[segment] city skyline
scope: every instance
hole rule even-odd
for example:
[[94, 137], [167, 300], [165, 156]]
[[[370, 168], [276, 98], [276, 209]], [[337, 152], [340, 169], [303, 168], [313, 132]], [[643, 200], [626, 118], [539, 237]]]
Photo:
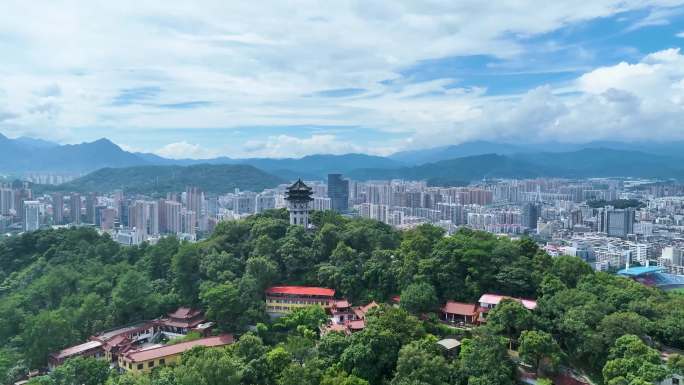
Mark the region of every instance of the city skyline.
[[[438, 136], [443, 145], [481, 139], [502, 142], [604, 140], [684, 139], [678, 123], [684, 119], [683, 63], [684, 9], [680, 1], [605, 1], [582, 4], [421, 4], [406, 3], [373, 7], [350, 3], [324, 7], [303, 3], [292, 13], [286, 5], [232, 4], [206, 1], [192, 6], [169, 4], [162, 10], [142, 4], [134, 5], [8, 4], [0, 19], [0, 44], [7, 57], [0, 66], [0, 131], [10, 137], [33, 136], [68, 144], [108, 137], [127, 150], [149, 152], [172, 158], [247, 157], [296, 157], [316, 153], [367, 153], [385, 155], [398, 150], [431, 147]], [[290, 15], [283, 24], [281, 14]]]

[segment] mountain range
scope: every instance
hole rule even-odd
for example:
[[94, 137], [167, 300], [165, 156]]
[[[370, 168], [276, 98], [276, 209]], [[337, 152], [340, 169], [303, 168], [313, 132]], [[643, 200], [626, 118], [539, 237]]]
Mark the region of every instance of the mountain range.
[[[7, 161], [0, 163], [0, 173], [20, 175], [29, 172], [43, 172], [84, 174], [102, 169], [94, 180], [102, 183], [109, 176], [117, 186], [126, 185], [133, 171], [148, 175], [155, 170], [163, 174], [168, 169], [154, 167], [171, 166], [173, 176], [185, 172], [183, 167], [199, 173], [203, 170], [188, 166], [207, 165], [234, 165], [251, 166], [265, 173], [251, 176], [264, 181], [258, 185], [270, 186], [277, 181], [293, 180], [300, 177], [306, 179], [324, 179], [327, 173], [339, 172], [358, 180], [396, 178], [428, 180], [431, 184], [442, 185], [446, 184], [457, 185], [484, 178], [569, 177], [599, 177], [616, 176], [684, 179], [684, 155], [681, 151], [684, 142], [593, 142], [581, 144], [555, 143], [527, 144], [515, 144], [478, 141], [419, 150], [398, 152], [387, 157], [359, 154], [330, 155], [320, 154], [296, 158], [240, 158], [220, 157], [212, 159], [167, 159], [154, 154], [127, 152], [107, 139], [72, 145], [62, 145], [39, 139], [25, 137], [10, 139], [0, 134], [0, 152]], [[229, 172], [238, 175], [247, 169], [236, 169]], [[95, 182], [84, 181], [84, 186], [70, 185], [80, 188]], [[115, 171], [121, 168], [131, 168], [125, 172]]]

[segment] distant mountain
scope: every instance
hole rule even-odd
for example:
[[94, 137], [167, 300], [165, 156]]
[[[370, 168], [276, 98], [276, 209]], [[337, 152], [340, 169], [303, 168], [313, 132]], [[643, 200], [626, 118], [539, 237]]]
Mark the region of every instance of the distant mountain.
[[392, 169], [365, 168], [351, 171], [348, 176], [361, 180], [394, 178], [424, 180], [433, 185], [452, 185], [490, 178], [517, 178], [550, 177], [579, 178], [616, 176], [673, 179], [684, 179], [684, 165], [675, 158], [634, 151], [624, 151], [601, 148], [558, 153], [549, 152], [533, 153], [521, 153], [509, 155], [488, 154], [463, 157], [415, 166]]
[[82, 173], [92, 171], [104, 167], [123, 167], [146, 164], [148, 163], [135, 155], [125, 151], [107, 139], [101, 139], [94, 142], [71, 145], [58, 145], [42, 140], [29, 138], [9, 139], [4, 136], [0, 135], [0, 152], [7, 159], [12, 159], [8, 162], [0, 162], [0, 172], [18, 173], [25, 172], [43, 172]]
[[35, 149], [42, 149], [56, 147], [60, 145], [50, 141], [22, 136], [14, 139], [15, 142], [25, 147]]
[[459, 185], [486, 178], [531, 178], [539, 176], [542, 172], [535, 165], [503, 155], [493, 154], [485, 154], [458, 158], [415, 166], [396, 169], [374, 169], [370, 168], [354, 170], [349, 173], [351, 178], [361, 180], [397, 178], [398, 179], [427, 180], [430, 185]]
[[143, 166], [119, 168], [104, 168], [67, 183], [52, 188], [52, 190], [88, 192], [88, 191], [107, 192], [122, 189], [128, 193], [139, 194], [164, 194], [168, 192], [184, 191], [187, 186], [196, 186], [209, 193], [224, 193], [238, 188], [242, 190], [258, 191], [275, 187], [279, 184], [287, 182], [284, 178], [270, 174], [248, 165], [213, 165], [204, 164], [188, 166]]
[[408, 164], [420, 164], [438, 162], [438, 161], [471, 156], [489, 154], [495, 154], [504, 155], [529, 151], [526, 147], [511, 144], [499, 143], [484, 141], [473, 141], [455, 145], [443, 146], [426, 149], [418, 150], [403, 151], [392, 154], [388, 158]]
[[403, 163], [384, 157], [362, 154], [324, 155], [312, 155], [299, 158], [246, 158], [240, 159], [225, 157], [201, 160], [185, 159], [174, 160], [163, 158], [153, 154], [146, 154], [136, 153], [138, 157], [150, 163], [166, 165], [171, 164], [182, 165], [205, 164], [242, 164], [251, 165], [260, 169], [280, 175], [286, 175], [289, 179], [300, 177], [307, 179], [316, 179], [325, 178], [328, 173], [337, 172], [345, 173], [354, 169], [363, 167], [386, 168], [397, 168], [403, 166]]
[[660, 142], [643, 141], [638, 142], [599, 141], [579, 143], [546, 142], [538, 143], [513, 144], [484, 141], [473, 141], [455, 145], [443, 146], [426, 149], [396, 152], [388, 158], [413, 165], [436, 162], [456, 158], [479, 155], [490, 154], [509, 155], [513, 154], [546, 153], [559, 153], [579, 151], [583, 149], [604, 149], [626, 151], [636, 151], [661, 156], [666, 156], [684, 159], [684, 152], [680, 149], [684, 148], [684, 141]]

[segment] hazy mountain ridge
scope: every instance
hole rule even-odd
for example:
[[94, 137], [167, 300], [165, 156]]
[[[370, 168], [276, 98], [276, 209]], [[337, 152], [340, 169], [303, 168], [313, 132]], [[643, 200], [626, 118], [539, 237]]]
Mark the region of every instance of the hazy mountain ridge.
[[439, 184], [457, 184], [485, 178], [505, 177], [518, 178], [542, 176], [575, 177], [628, 176], [667, 178], [681, 178], [684, 156], [681, 152], [684, 142], [661, 143], [657, 142], [632, 143], [626, 142], [594, 142], [583, 144], [552, 143], [538, 144], [510, 144], [485, 141], [476, 141], [415, 151], [402, 151], [386, 157], [363, 154], [344, 154], [340, 155], [320, 154], [305, 156], [301, 158], [243, 158], [219, 157], [211, 159], [170, 159], [149, 153], [132, 153], [126, 151], [107, 139], [72, 145], [61, 145], [40, 139], [26, 138], [10, 139], [0, 134], [0, 151], [9, 161], [0, 163], [0, 172], [11, 173], [35, 172], [86, 173], [105, 168], [116, 168], [142, 166], [244, 165], [249, 165], [289, 181], [301, 177], [305, 179], [325, 179], [327, 173], [339, 172], [357, 179], [386, 179], [391, 178], [426, 179]]
[[352, 171], [348, 176], [361, 180], [394, 178], [403, 179], [425, 180], [434, 185], [447, 185], [491, 178], [524, 178], [547, 177], [579, 178], [620, 176], [629, 177], [684, 179], [684, 167], [678, 159], [672, 157], [658, 156], [636, 151], [626, 151], [601, 148], [596, 148], [567, 152], [558, 152], [520, 153], [509, 155], [490, 154], [470, 156], [396, 169], [361, 169]]

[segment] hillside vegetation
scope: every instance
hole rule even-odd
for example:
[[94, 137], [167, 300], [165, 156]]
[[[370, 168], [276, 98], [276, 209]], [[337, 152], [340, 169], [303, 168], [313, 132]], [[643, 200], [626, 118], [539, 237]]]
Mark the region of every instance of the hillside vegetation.
[[[241, 334], [239, 342], [224, 349], [196, 349], [185, 354], [179, 365], [155, 370], [151, 376], [120, 375], [109, 371], [107, 363], [90, 359], [73, 359], [52, 374], [31, 380], [31, 384], [187, 385], [206, 384], [312, 385], [353, 384], [433, 385], [515, 384], [514, 366], [506, 353], [511, 340], [522, 359], [549, 375], [562, 364], [583, 368], [609, 384], [640, 384], [663, 377], [664, 367], [653, 361], [655, 351], [642, 341], [684, 348], [684, 296], [648, 288], [625, 278], [596, 272], [576, 257], [551, 258], [528, 239], [514, 241], [466, 229], [446, 238], [442, 230], [427, 224], [402, 233], [376, 221], [343, 218], [330, 213], [315, 212], [312, 219], [317, 229], [307, 233], [302, 227], [288, 226], [286, 210], [274, 210], [239, 221], [220, 223], [209, 240], [191, 244], [167, 237], [155, 245], [123, 247], [87, 228], [37, 231], [0, 242], [0, 383], [10, 384], [30, 369], [45, 366], [48, 353], [83, 340], [97, 331], [160, 315], [180, 305], [201, 307], [222, 331]], [[373, 300], [384, 302], [401, 293], [401, 309], [383, 305], [369, 314], [364, 331], [345, 336], [334, 332], [321, 337], [317, 327], [326, 319], [322, 308], [310, 307], [272, 323], [264, 312], [263, 289], [274, 284], [318, 285], [331, 287], [357, 305]], [[488, 315], [488, 324], [466, 334], [444, 327], [431, 316], [418, 317], [436, 310], [446, 300], [473, 302], [486, 292], [538, 299], [539, 306], [533, 313], [514, 301], [505, 301]], [[460, 355], [447, 359], [435, 346], [435, 340], [457, 333], [464, 340]], [[642, 382], [614, 382], [619, 377], [637, 379]], [[250, 324], [255, 331], [244, 334]]]
[[122, 189], [128, 193], [151, 194], [184, 191], [187, 186], [195, 186], [209, 193], [223, 193], [230, 192], [237, 188], [242, 190], [257, 191], [275, 187], [279, 184], [287, 182], [286, 180], [248, 165], [214, 165], [203, 164], [190, 166], [143, 166], [120, 168], [104, 168], [72, 181], [49, 189], [56, 190], [87, 192], [91, 191], [106, 192]]

